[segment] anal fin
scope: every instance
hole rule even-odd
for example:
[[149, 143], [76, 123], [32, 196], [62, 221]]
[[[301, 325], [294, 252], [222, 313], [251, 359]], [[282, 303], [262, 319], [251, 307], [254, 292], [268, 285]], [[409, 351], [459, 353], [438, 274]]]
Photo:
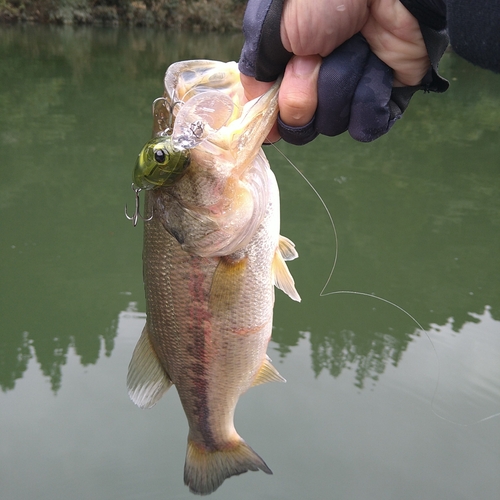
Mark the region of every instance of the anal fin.
[[286, 382], [286, 379], [283, 378], [272, 364], [270, 359], [267, 355], [252, 384], [252, 387], [265, 383], [274, 381], [279, 382]]
[[167, 375], [154, 351], [150, 341], [146, 323], [140, 338], [135, 348], [129, 365], [127, 379], [128, 394], [132, 401], [141, 408], [150, 408], [155, 405], [165, 392], [172, 386], [172, 382]]

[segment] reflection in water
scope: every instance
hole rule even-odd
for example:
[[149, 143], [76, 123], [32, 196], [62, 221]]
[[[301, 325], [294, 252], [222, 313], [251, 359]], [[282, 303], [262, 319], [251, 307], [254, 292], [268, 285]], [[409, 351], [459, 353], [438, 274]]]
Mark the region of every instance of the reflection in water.
[[479, 422], [500, 415], [500, 344], [499, 340], [500, 330], [500, 322], [491, 316], [491, 309], [488, 305], [482, 314], [471, 314], [472, 320], [462, 326], [459, 332], [455, 332], [452, 317], [444, 326], [432, 325], [429, 334], [435, 347], [439, 363], [439, 377], [433, 400], [433, 410], [440, 416], [451, 421], [466, 425]]
[[114, 339], [117, 330], [115, 321], [102, 335], [96, 337], [92, 336], [90, 343], [81, 342], [81, 338], [71, 334], [52, 337], [44, 333], [23, 331], [20, 335], [3, 335], [0, 339], [0, 386], [3, 391], [14, 389], [16, 380], [22, 377], [31, 359], [35, 357], [39, 364], [42, 374], [49, 379], [52, 390], [56, 392], [60, 389], [62, 381], [62, 367], [66, 364], [69, 353], [73, 351], [80, 359], [81, 365], [96, 364], [100, 352], [110, 356], [114, 346]]
[[[150, 135], [150, 104], [161, 91], [161, 77], [170, 62], [188, 58], [238, 59], [241, 36], [176, 35], [139, 30], [3, 27], [0, 33], [0, 83], [0, 146], [2, 152], [0, 278], [2, 284], [0, 352], [0, 385], [4, 391], [12, 389], [34, 356], [56, 392], [69, 349], [74, 349], [83, 366], [97, 362], [102, 344], [110, 355], [117, 329], [117, 311], [126, 311], [133, 302], [139, 311], [144, 310], [141, 270], [141, 241], [139, 230], [132, 230], [123, 216], [123, 204], [130, 199], [128, 176], [138, 151]], [[429, 331], [439, 356], [441, 374], [435, 405], [448, 419], [455, 414], [450, 386], [468, 376], [467, 392], [483, 393], [487, 402], [498, 395], [500, 375], [489, 365], [478, 376], [476, 360], [466, 371], [445, 368], [448, 359], [459, 362], [461, 339], [479, 339], [473, 327], [490, 333], [482, 348], [466, 344], [482, 359], [499, 347], [500, 293], [498, 250], [500, 246], [500, 178], [498, 174], [500, 111], [497, 76], [471, 67], [449, 53], [441, 64], [443, 74], [454, 82], [445, 96], [416, 96], [405, 117], [387, 137], [370, 144], [358, 144], [346, 137], [319, 140], [304, 148], [279, 145], [319, 190], [333, 214], [339, 235], [339, 261], [327, 292], [341, 289], [362, 291], [390, 299], [411, 313]], [[334, 250], [329, 220], [312, 192], [271, 148], [267, 153], [279, 180], [283, 200], [282, 231], [296, 243], [301, 259], [289, 264], [304, 302], [291, 306], [278, 291], [273, 338], [284, 357], [306, 336], [310, 344], [313, 373], [327, 372], [336, 378], [347, 369], [355, 371], [355, 383], [360, 389], [376, 379], [390, 366], [398, 366], [415, 339], [424, 335], [402, 312], [367, 297], [333, 296], [319, 298], [319, 292], [329, 272]], [[470, 411], [470, 419], [485, 417]]]
[[378, 376], [384, 372], [385, 366], [389, 361], [396, 365], [406, 347], [406, 342], [403, 346], [396, 338], [390, 335], [375, 333], [369, 342], [359, 342], [358, 336], [353, 331], [341, 331], [336, 335], [328, 336], [318, 339], [311, 337], [311, 354], [313, 361], [312, 367], [317, 376], [324, 368], [334, 377], [339, 376], [343, 369], [352, 367], [356, 372], [356, 387], [363, 388], [366, 378], [377, 380]]

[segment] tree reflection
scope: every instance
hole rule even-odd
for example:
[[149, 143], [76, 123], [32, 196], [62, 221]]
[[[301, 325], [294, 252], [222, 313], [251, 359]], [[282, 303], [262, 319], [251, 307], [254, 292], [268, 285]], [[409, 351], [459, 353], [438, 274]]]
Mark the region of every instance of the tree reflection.
[[[405, 117], [389, 135], [371, 144], [356, 144], [347, 137], [317, 139], [314, 145], [305, 148], [281, 147], [319, 191], [336, 221], [339, 243], [337, 266], [325, 293], [340, 290], [360, 291], [390, 300], [407, 311], [428, 331], [429, 326], [450, 324], [456, 333], [484, 312], [488, 303], [493, 318], [500, 319], [500, 285], [496, 277], [500, 272], [497, 252], [500, 247], [500, 200], [497, 195], [500, 185], [498, 170], [500, 115], [497, 92], [499, 76], [479, 70], [451, 55], [443, 62], [443, 71], [456, 82], [445, 96], [418, 95]], [[272, 165], [278, 174], [283, 202], [283, 233], [296, 242], [301, 259], [290, 265], [303, 300], [298, 314], [278, 299], [278, 311], [283, 308], [283, 322], [273, 335], [280, 345], [279, 350], [284, 356], [299, 340], [297, 329], [309, 332], [313, 370], [318, 375], [323, 369], [338, 377], [346, 367], [356, 371], [357, 386], [363, 387], [365, 379], [376, 380], [389, 362], [396, 366], [414, 336], [422, 334], [422, 330], [401, 311], [385, 306], [382, 317], [371, 317], [367, 299], [375, 309], [382, 307], [375, 299], [347, 297], [341, 295], [319, 296], [334, 259], [335, 250], [333, 230], [320, 203], [303, 182], [289, 182], [292, 170], [278, 155], [269, 150]]]
[[[150, 133], [150, 102], [162, 93], [162, 76], [169, 63], [190, 58], [238, 59], [241, 36], [175, 35], [144, 30], [104, 30], [19, 27], [0, 31], [0, 80], [4, 85], [0, 100], [0, 142], [2, 151], [0, 279], [2, 283], [0, 353], [0, 388], [10, 391], [34, 357], [56, 392], [61, 385], [61, 372], [72, 350], [84, 365], [96, 363], [100, 355], [112, 353], [118, 315], [133, 300], [144, 310], [141, 276], [141, 235], [123, 217], [123, 204], [130, 199], [130, 177], [135, 156]], [[498, 172], [500, 112], [497, 76], [471, 67], [450, 55], [442, 62], [443, 74], [456, 80], [446, 96], [417, 96], [404, 119], [387, 137], [365, 146], [344, 137], [332, 139], [321, 138], [303, 149], [280, 145], [320, 191], [337, 221], [340, 245], [338, 265], [326, 292], [345, 289], [377, 294], [402, 306], [424, 326], [450, 324], [456, 333], [484, 312], [487, 304], [492, 318], [500, 321], [500, 265], [497, 254], [500, 243], [500, 179]], [[313, 373], [327, 372], [336, 378], [346, 369], [355, 370], [357, 387], [364, 388], [368, 380], [376, 380], [389, 364], [397, 366], [413, 337], [422, 333], [406, 314], [374, 299], [341, 295], [318, 297], [334, 257], [333, 234], [327, 218], [315, 196], [272, 149], [266, 150], [278, 175], [283, 201], [283, 233], [296, 243], [301, 258], [289, 264], [304, 302], [297, 306], [277, 292], [274, 338], [283, 357], [306, 335], [310, 341]]]

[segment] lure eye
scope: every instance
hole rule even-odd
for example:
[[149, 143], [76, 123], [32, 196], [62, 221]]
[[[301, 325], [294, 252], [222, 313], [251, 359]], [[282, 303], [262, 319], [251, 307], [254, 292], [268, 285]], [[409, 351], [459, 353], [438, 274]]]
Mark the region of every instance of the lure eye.
[[185, 172], [190, 162], [190, 155], [189, 150], [176, 149], [172, 142], [171, 136], [158, 136], [149, 141], [143, 148], [137, 159], [133, 176], [133, 182], [135, 187], [141, 189], [154, 189], [158, 187], [173, 185]]
[[164, 164], [168, 158], [168, 152], [167, 152], [163, 149], [159, 149], [154, 152], [154, 157], [156, 162], [160, 164]]

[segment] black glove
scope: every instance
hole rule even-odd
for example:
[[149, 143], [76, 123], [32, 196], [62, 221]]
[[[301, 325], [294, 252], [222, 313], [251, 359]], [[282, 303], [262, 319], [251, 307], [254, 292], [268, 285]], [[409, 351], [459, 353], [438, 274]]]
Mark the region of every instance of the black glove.
[[[432, 66], [420, 86], [392, 88], [393, 71], [374, 54], [361, 34], [357, 34], [336, 49], [322, 61], [318, 81], [318, 103], [315, 116], [306, 126], [292, 127], [284, 124], [278, 116], [278, 129], [283, 139], [290, 143], [300, 145], [308, 143], [320, 134], [334, 136], [348, 130], [351, 136], [358, 141], [369, 142], [388, 132], [397, 119], [401, 117], [414, 93], [418, 90], [442, 92], [448, 88], [448, 82], [437, 75], [437, 64], [449, 42], [444, 30], [436, 30], [420, 24]], [[245, 40], [239, 63], [240, 72], [261, 81], [274, 81], [284, 70], [292, 55], [283, 46], [280, 36], [280, 25], [283, 0], [249, 0], [245, 14], [243, 28]]]

